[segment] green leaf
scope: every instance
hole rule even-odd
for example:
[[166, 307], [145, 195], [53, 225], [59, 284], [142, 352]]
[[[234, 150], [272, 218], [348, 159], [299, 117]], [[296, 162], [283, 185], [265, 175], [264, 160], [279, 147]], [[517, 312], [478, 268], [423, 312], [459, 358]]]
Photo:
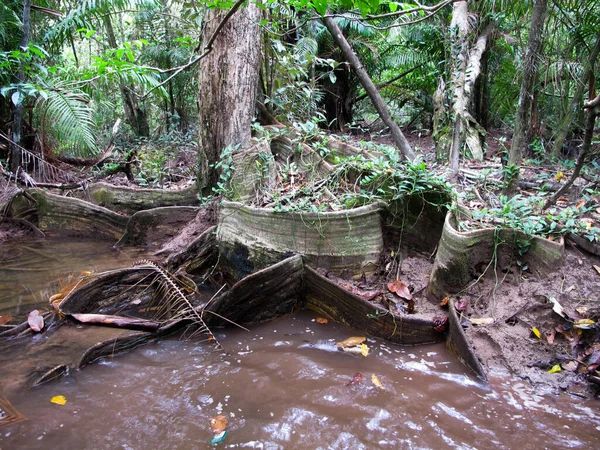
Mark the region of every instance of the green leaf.
[[327, 12], [328, 2], [325, 0], [312, 0], [312, 2], [313, 6], [318, 13], [322, 16], [324, 16]]
[[24, 97], [22, 92], [19, 89], [12, 94], [11, 99], [12, 103], [16, 106], [20, 105], [21, 104]]

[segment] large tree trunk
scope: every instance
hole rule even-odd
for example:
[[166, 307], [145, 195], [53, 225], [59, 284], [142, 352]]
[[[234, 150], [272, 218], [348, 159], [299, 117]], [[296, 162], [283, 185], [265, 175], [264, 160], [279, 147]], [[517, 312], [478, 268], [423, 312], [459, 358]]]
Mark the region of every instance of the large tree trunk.
[[[453, 6], [453, 12], [450, 30], [452, 35], [451, 42], [451, 54], [455, 55], [452, 62], [450, 83], [447, 88], [441, 79], [434, 100], [434, 136], [436, 143], [436, 154], [439, 160], [447, 160], [456, 175], [458, 169], [461, 151], [466, 146], [474, 159], [481, 160], [483, 156], [482, 143], [486, 132], [470, 113], [470, 108], [474, 94], [476, 82], [482, 70], [482, 57], [488, 48], [490, 37], [494, 29], [492, 24], [488, 25], [481, 33], [473, 45], [469, 47], [469, 37], [472, 31], [469, 21], [468, 1], [456, 1]], [[446, 102], [452, 106], [452, 110], [449, 115], [445, 107]]]
[[[24, 114], [24, 100], [21, 100], [15, 107], [13, 115], [12, 134], [11, 169], [13, 173], [16, 173], [21, 163], [21, 151], [19, 147], [21, 144], [21, 140], [22, 126]], [[25, 0], [23, 8], [23, 34], [20, 43], [21, 52], [27, 49], [29, 43], [31, 19], [30, 15], [31, 11], [31, 0]], [[25, 75], [22, 69], [17, 73], [16, 80], [17, 83], [23, 83], [25, 80]]]
[[410, 161], [414, 160], [415, 156], [410, 145], [397, 124], [392, 118], [388, 109], [377, 89], [359, 59], [354, 52], [336, 23], [332, 17], [322, 17], [323, 22], [332, 36], [334, 40], [341, 50], [344, 57], [350, 64], [354, 70], [361, 84], [367, 93], [379, 115], [382, 120], [389, 129], [396, 145], [402, 155]]
[[552, 151], [552, 156], [557, 157], [560, 153], [576, 113], [577, 107], [581, 104], [586, 87], [586, 81], [589, 80], [590, 75], [593, 71], [593, 68], [600, 52], [600, 33], [597, 37], [596, 44], [590, 55], [589, 59], [586, 64], [582, 77], [579, 81], [575, 79], [576, 87], [575, 93], [570, 102], [558, 129], [554, 144]]
[[514, 190], [517, 185], [518, 177], [518, 168], [521, 162], [522, 156], [524, 149], [528, 144], [526, 138], [531, 127], [531, 111], [533, 96], [533, 90], [538, 71], [538, 66], [537, 62], [542, 45], [542, 38], [547, 7], [547, 0], [536, 0], [533, 10], [531, 22], [523, 76], [520, 92], [514, 134], [509, 152], [508, 165], [515, 169], [505, 171], [505, 191], [510, 192]]
[[[214, 186], [218, 178], [218, 173], [214, 165], [217, 161], [222, 150], [229, 146], [247, 147], [251, 137], [251, 123], [253, 118], [258, 85], [261, 51], [260, 29], [258, 24], [262, 18], [262, 10], [255, 4], [250, 2], [247, 6], [237, 11], [226, 21], [212, 45], [212, 51], [200, 61], [199, 80], [199, 119], [200, 123], [199, 144], [199, 165], [198, 180], [200, 188]], [[207, 43], [229, 11], [213, 9], [206, 12], [202, 34], [202, 42]]]

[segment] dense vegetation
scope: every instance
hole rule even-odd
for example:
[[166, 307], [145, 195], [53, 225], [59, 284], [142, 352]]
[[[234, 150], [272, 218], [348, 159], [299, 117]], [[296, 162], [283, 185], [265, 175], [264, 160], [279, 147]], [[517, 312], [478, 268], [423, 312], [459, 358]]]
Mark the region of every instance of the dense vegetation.
[[[258, 32], [257, 90], [254, 133], [273, 123], [284, 124], [318, 149], [328, 132], [358, 136], [353, 141], [370, 140], [390, 132], [397, 151], [381, 167], [384, 172], [404, 158], [429, 159], [403, 137], [433, 136], [437, 166], [453, 183], [465, 175], [460, 172], [466, 161], [498, 158], [506, 199], [490, 204], [497, 211], [514, 202], [513, 211], [551, 206], [560, 196], [538, 198], [525, 204], [511, 199], [519, 189], [520, 168], [525, 164], [556, 164], [547, 178], [572, 170], [575, 156], [580, 155], [570, 181], [586, 178], [586, 208], [591, 209], [597, 186], [595, 83], [600, 47], [600, 4], [594, 0], [579, 1], [527, 0], [394, 2], [374, 0], [341, 1], [303, 0], [249, 2], [144, 0], [26, 1], [7, 0], [0, 5], [0, 165], [6, 177], [20, 169], [31, 173], [35, 167], [110, 153], [111, 162], [102, 166], [103, 173], [124, 169], [131, 181], [143, 186], [157, 186], [208, 171], [199, 181], [215, 188], [226, 164], [218, 156], [240, 144], [233, 132], [231, 140], [210, 140], [198, 126], [198, 115], [214, 88], [205, 81], [222, 75], [202, 72], [208, 53], [227, 54], [215, 41], [221, 26], [255, 7], [258, 12]], [[194, 150], [200, 132], [198, 157], [175, 160], [177, 149]], [[371, 93], [367, 81], [377, 88]]]

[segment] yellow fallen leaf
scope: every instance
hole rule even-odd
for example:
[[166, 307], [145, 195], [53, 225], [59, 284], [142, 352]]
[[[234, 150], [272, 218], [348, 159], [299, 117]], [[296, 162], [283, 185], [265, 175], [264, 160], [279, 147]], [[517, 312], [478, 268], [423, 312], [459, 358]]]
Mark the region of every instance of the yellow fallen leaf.
[[320, 317], [319, 316], [316, 320], [316, 322], [322, 324], [326, 324], [328, 323], [328, 319]]
[[494, 322], [494, 319], [492, 318], [469, 318], [470, 322], [475, 325], [486, 325], [490, 324]]
[[377, 387], [383, 390], [385, 390], [385, 388], [381, 383], [378, 377], [374, 374], [373, 374], [371, 378], [373, 384]]
[[346, 347], [353, 347], [362, 344], [366, 339], [366, 337], [351, 337], [339, 342], [337, 342], [336, 345], [343, 348]]
[[541, 334], [538, 328], [534, 327], [532, 327], [531, 330], [535, 336], [539, 339], [541, 339]]
[[67, 401], [65, 397], [63, 395], [59, 395], [51, 398], [51, 403], [54, 403], [60, 405], [65, 405]]
[[593, 328], [596, 323], [596, 322], [590, 319], [580, 319], [576, 321], [575, 321], [573, 325], [575, 328], [584, 329], [589, 329]]
[[576, 204], [576, 208], [579, 209], [581, 209], [585, 204], [586, 203], [585, 200], [582, 200]]
[[555, 365], [547, 372], [552, 373], [556, 373], [561, 371], [562, 370], [560, 365], [558, 364], [556, 365]]
[[556, 181], [561, 181], [564, 177], [564, 173], [560, 171], [558, 171], [555, 176]]
[[369, 353], [369, 347], [365, 344], [361, 344], [360, 348], [361, 352], [361, 354], [365, 357], [367, 357]]
[[600, 276], [600, 266], [596, 265], [593, 265], [593, 267], [597, 272]]

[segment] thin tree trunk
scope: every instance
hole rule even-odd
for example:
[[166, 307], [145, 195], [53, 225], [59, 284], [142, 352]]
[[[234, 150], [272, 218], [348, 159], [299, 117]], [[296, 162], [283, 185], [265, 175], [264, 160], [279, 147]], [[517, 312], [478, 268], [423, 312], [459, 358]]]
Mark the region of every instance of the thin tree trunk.
[[593, 72], [593, 68], [600, 52], [600, 33], [597, 36], [596, 44], [591, 53], [590, 57], [585, 66], [583, 76], [580, 81], [575, 80], [577, 86], [574, 95], [569, 104], [564, 117], [560, 124], [556, 137], [552, 151], [552, 156], [557, 157], [560, 153], [576, 113], [577, 106], [581, 104], [586, 87], [586, 82], [589, 78], [589, 74]]
[[598, 114], [598, 106], [600, 103], [600, 96], [599, 96], [585, 105], [584, 104], [584, 109], [588, 109], [588, 114], [583, 145], [578, 156], [574, 171], [563, 187], [547, 200], [542, 209], [544, 210], [555, 204], [558, 199], [562, 195], [571, 187], [580, 174], [590, 149], [594, 133], [595, 121]]
[[[214, 186], [218, 179], [218, 172], [215, 165], [222, 151], [229, 146], [239, 145], [243, 148], [248, 145], [251, 137], [251, 124], [254, 114], [261, 61], [261, 35], [258, 23], [262, 20], [262, 11], [256, 4], [250, 3], [245, 7], [237, 10], [224, 24], [212, 45], [212, 51], [200, 61], [199, 76], [199, 160], [198, 184], [201, 189]], [[202, 42], [206, 43], [230, 12], [213, 9], [206, 12], [202, 34]]]
[[402, 155], [410, 161], [414, 160], [416, 156], [407, 140], [398, 126], [392, 118], [388, 109], [377, 89], [359, 59], [354, 52], [341, 31], [335, 22], [332, 17], [323, 17], [322, 20], [332, 36], [334, 40], [341, 50], [344, 57], [351, 65], [355, 72], [361, 84], [369, 96], [381, 119], [390, 130], [395, 143]]
[[[16, 173], [21, 163], [21, 151], [19, 147], [21, 145], [22, 135], [22, 129], [24, 113], [24, 100], [21, 100], [15, 107], [13, 115], [12, 134], [11, 169], [13, 173]], [[30, 35], [31, 19], [31, 0], [25, 0], [23, 8], [23, 34], [20, 43], [20, 50], [25, 51], [28, 47]], [[22, 68], [20, 69], [16, 76], [17, 83], [23, 83], [25, 80], [25, 74]]]
[[[126, 86], [122, 81], [119, 81], [119, 87], [122, 99], [127, 123], [130, 125], [136, 135], [141, 136], [149, 136], [150, 132], [147, 115], [145, 111], [141, 108], [135, 95], [132, 91], [130, 87]], [[107, 37], [110, 48], [116, 49], [118, 46], [111, 20], [109, 15], [105, 15], [103, 20], [107, 33]]]
[[513, 167], [517, 170], [507, 170], [504, 183], [506, 192], [511, 193], [517, 188], [518, 184], [519, 173], [518, 168], [521, 162], [524, 149], [528, 144], [526, 138], [530, 128], [532, 99], [534, 86], [538, 71], [538, 59], [542, 46], [542, 38], [547, 7], [547, 0], [536, 0], [533, 9], [523, 75], [520, 92], [514, 133], [508, 157], [508, 165]]

